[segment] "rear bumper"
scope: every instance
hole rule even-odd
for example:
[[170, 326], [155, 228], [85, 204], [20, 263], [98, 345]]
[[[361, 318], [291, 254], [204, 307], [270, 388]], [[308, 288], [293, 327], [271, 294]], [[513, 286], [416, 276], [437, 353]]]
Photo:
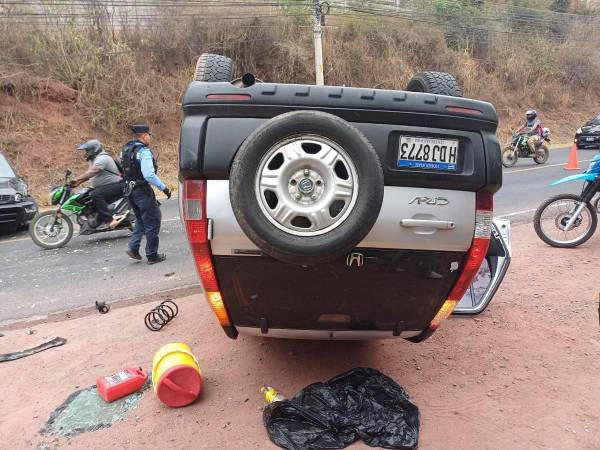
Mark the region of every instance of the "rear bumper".
[[25, 202], [5, 204], [0, 205], [0, 227], [11, 227], [20, 225], [31, 221], [37, 212], [37, 204], [33, 201], [25, 201]]

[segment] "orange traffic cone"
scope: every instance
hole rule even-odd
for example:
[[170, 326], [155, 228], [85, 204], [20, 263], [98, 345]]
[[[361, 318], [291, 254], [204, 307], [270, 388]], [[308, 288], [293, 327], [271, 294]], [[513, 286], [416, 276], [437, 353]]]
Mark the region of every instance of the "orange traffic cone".
[[580, 169], [577, 158], [577, 145], [573, 143], [566, 166], [565, 165], [564, 170], [580, 170]]

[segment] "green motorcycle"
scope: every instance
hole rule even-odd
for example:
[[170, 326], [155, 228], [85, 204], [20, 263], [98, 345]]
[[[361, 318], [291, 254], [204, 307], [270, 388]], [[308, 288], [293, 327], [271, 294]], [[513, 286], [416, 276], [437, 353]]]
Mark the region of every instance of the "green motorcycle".
[[37, 214], [32, 221], [29, 228], [29, 232], [32, 239], [37, 245], [45, 249], [53, 249], [65, 246], [72, 239], [74, 227], [71, 217], [74, 216], [80, 228], [79, 235], [87, 235], [95, 233], [127, 229], [132, 230], [135, 223], [135, 216], [125, 196], [110, 205], [113, 215], [120, 220], [119, 224], [113, 229], [101, 223], [99, 216], [92, 203], [91, 189], [84, 189], [73, 193], [70, 182], [71, 171], [66, 170], [64, 185], [53, 188], [50, 193], [49, 203], [59, 207], [55, 210], [45, 211]]

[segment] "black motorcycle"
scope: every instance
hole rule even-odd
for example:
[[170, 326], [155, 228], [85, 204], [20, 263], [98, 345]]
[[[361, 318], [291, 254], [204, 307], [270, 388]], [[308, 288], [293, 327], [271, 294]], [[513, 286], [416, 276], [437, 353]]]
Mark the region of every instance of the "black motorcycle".
[[36, 215], [31, 223], [29, 230], [32, 240], [39, 246], [46, 249], [51, 249], [61, 247], [67, 244], [73, 236], [74, 227], [71, 217], [75, 217], [80, 228], [79, 235], [87, 235], [95, 233], [113, 231], [125, 229], [133, 230], [135, 223], [135, 216], [125, 196], [108, 206], [119, 222], [115, 228], [110, 228], [106, 224], [102, 224], [98, 214], [93, 205], [91, 194], [92, 189], [85, 188], [73, 194], [70, 181], [71, 171], [67, 170], [65, 176], [65, 181], [64, 185], [53, 188], [50, 194], [49, 203], [59, 207], [55, 210], [45, 211]]

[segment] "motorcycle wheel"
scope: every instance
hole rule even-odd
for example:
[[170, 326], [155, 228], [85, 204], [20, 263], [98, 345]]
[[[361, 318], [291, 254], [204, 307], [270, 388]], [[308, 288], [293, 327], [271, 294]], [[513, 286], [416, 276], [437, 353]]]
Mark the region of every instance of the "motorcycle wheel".
[[518, 156], [516, 151], [511, 147], [506, 147], [502, 152], [502, 164], [505, 168], [509, 168], [515, 165], [518, 159]]
[[587, 241], [594, 233], [596, 229], [598, 220], [596, 211], [590, 203], [587, 203], [577, 218], [571, 230], [565, 232], [564, 228], [571, 217], [571, 213], [583, 200], [580, 196], [572, 194], [561, 194], [550, 198], [541, 204], [536, 211], [534, 218], [534, 227], [536, 232], [540, 239], [549, 245], [560, 248], [573, 248]]
[[73, 235], [73, 224], [71, 220], [68, 216], [64, 215], [60, 218], [56, 218], [56, 211], [46, 211], [36, 215], [30, 224], [29, 233], [34, 243], [45, 249], [53, 249], [62, 247], [70, 241]]
[[547, 162], [549, 158], [549, 151], [547, 147], [543, 146], [538, 149], [536, 154], [533, 158], [536, 163], [539, 164], [543, 164]]

